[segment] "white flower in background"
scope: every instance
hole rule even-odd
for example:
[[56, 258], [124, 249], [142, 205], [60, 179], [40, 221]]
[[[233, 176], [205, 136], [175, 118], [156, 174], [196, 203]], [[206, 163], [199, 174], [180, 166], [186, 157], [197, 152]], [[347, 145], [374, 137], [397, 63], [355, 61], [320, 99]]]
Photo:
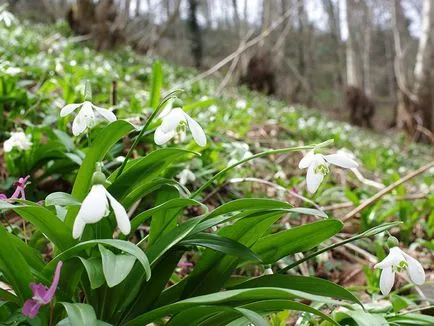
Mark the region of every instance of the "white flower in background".
[[62, 118], [74, 112], [77, 108], [81, 108], [73, 121], [72, 128], [73, 135], [77, 136], [83, 132], [88, 128], [94, 127], [96, 123], [96, 116], [94, 110], [102, 117], [108, 121], [112, 122], [116, 120], [116, 116], [110, 110], [99, 107], [93, 104], [89, 101], [84, 101], [86, 102], [80, 103], [68, 104], [62, 108], [60, 115]]
[[86, 224], [91, 224], [99, 222], [101, 219], [109, 214], [109, 202], [114, 213], [119, 229], [124, 235], [128, 235], [131, 230], [131, 226], [129, 218], [125, 209], [106, 189], [102, 184], [94, 184], [90, 191], [82, 203], [79, 211], [76, 217], [73, 227], [73, 238], [76, 239], [80, 238], [85, 228]]
[[27, 150], [31, 147], [32, 143], [29, 136], [27, 136], [24, 132], [20, 131], [21, 132], [11, 132], [11, 137], [5, 141], [3, 145], [5, 153], [6, 152], [11, 152], [14, 147], [15, 147], [21, 150]]
[[0, 22], [2, 22], [6, 27], [10, 27], [12, 24], [16, 24], [18, 21], [14, 15], [10, 12], [6, 10], [7, 5], [3, 5], [1, 6], [0, 7]]
[[312, 194], [316, 192], [324, 178], [324, 176], [328, 174], [329, 170], [329, 163], [343, 168], [354, 168], [358, 167], [358, 163], [353, 160], [346, 155], [342, 153], [338, 153], [329, 155], [315, 154], [313, 150], [307, 153], [302, 159], [299, 163], [299, 169], [307, 169], [307, 174], [306, 178], [307, 188], [310, 194]]
[[247, 103], [245, 100], [238, 100], [236, 103], [236, 108], [238, 109], [242, 109], [246, 107]]
[[177, 176], [178, 180], [179, 178], [179, 183], [184, 186], [187, 184], [196, 180], [196, 176], [195, 175], [192, 171], [187, 168], [184, 168]]
[[154, 140], [157, 145], [162, 145], [166, 143], [177, 135], [181, 134], [181, 139], [185, 138], [185, 132], [188, 126], [192, 134], [193, 139], [198, 145], [202, 147], [206, 145], [206, 136], [201, 126], [185, 112], [181, 108], [177, 107], [167, 112], [169, 110], [163, 110], [162, 122], [160, 126], [156, 130], [154, 136]]
[[410, 256], [404, 252], [398, 247], [392, 247], [387, 257], [382, 261], [374, 266], [376, 268], [382, 269], [380, 279], [380, 289], [384, 296], [385, 295], [389, 294], [393, 286], [395, 279], [395, 272], [401, 272], [406, 270], [412, 282], [418, 285], [422, 285], [425, 281], [425, 273], [423, 268], [421, 264], [415, 259]]

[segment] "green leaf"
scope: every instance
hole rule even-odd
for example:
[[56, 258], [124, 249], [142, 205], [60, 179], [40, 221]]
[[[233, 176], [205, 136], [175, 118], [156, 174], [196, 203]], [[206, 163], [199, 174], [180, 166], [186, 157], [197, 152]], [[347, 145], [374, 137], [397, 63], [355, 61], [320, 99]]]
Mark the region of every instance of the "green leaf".
[[[126, 121], [122, 120], [116, 120], [105, 127], [94, 137], [94, 141], [88, 150], [75, 180], [72, 192], [72, 196], [79, 200], [83, 200], [87, 194], [91, 186], [91, 179], [96, 167], [96, 163], [103, 160], [110, 148], [124, 136], [134, 129], [133, 125]], [[78, 212], [79, 207], [70, 207], [70, 208], [66, 217], [65, 222], [67, 226], [72, 228], [75, 217]]]
[[229, 238], [222, 237], [216, 234], [203, 233], [199, 233], [189, 237], [179, 243], [181, 245], [192, 245], [205, 247], [217, 251], [231, 255], [236, 256], [243, 259], [249, 260], [260, 261], [260, 258], [253, 252], [248, 248], [240, 243]]
[[146, 256], [144, 252], [138, 247], [134, 244], [130, 242], [126, 241], [113, 239], [114, 240], [103, 239], [93, 240], [80, 243], [64, 251], [55, 257], [47, 265], [43, 271], [52, 272], [56, 265], [59, 260], [65, 261], [74, 257], [78, 256], [81, 252], [85, 250], [93, 247], [98, 244], [101, 244], [113, 247], [125, 252], [137, 258], [145, 270], [146, 274], [147, 280], [149, 280], [151, 273], [150, 265]]
[[151, 91], [150, 98], [148, 106], [154, 109], [156, 109], [160, 101], [160, 93], [162, 85], [163, 79], [163, 74], [162, 67], [160, 61], [156, 61], [153, 65], [152, 70], [152, 78]]
[[91, 289], [93, 290], [97, 288], [98, 288], [104, 284], [104, 277], [101, 259], [96, 257], [92, 257], [88, 259], [82, 258], [84, 257], [79, 257], [85, 268], [91, 285]]
[[236, 310], [246, 317], [253, 325], [258, 326], [269, 326], [268, 322], [259, 314], [251, 310], [245, 308], [237, 307], [234, 309]]
[[[159, 237], [168, 232], [176, 227], [177, 223], [177, 217], [182, 211], [178, 208], [172, 209], [158, 210], [153, 214], [151, 222], [148, 243], [150, 245]], [[157, 206], [169, 201], [170, 200], [179, 198], [179, 193], [177, 189], [168, 186], [164, 186], [157, 192], [155, 201], [155, 205]]]
[[398, 222], [385, 223], [378, 226], [372, 228], [364, 232], [359, 235], [355, 236], [356, 237], [360, 238], [372, 236], [385, 231], [391, 228], [399, 225], [403, 223], [403, 222], [400, 221]]
[[283, 288], [305, 292], [316, 295], [338, 299], [351, 301], [358, 304], [362, 307], [363, 306], [359, 299], [346, 289], [334, 283], [324, 279], [313, 277], [298, 276], [292, 275], [273, 274], [271, 275], [265, 275], [251, 279], [229, 288], [232, 289], [253, 288], [260, 287], [270, 287]]
[[251, 249], [259, 255], [264, 263], [271, 264], [286, 256], [296, 253], [309, 250], [318, 245], [325, 240], [336, 234], [342, 229], [343, 225], [339, 220], [332, 219], [328, 219], [300, 226], [284, 231], [266, 236], [258, 240]]
[[[172, 315], [187, 309], [204, 305], [220, 305], [241, 306], [247, 309], [254, 310], [247, 304], [254, 304], [251, 302], [275, 299], [285, 300], [282, 302], [291, 302], [287, 299], [302, 298], [313, 301], [328, 302], [325, 298], [310, 295], [300, 292], [277, 288], [256, 288], [252, 289], [232, 290], [205, 295], [183, 300], [149, 311], [134, 319], [126, 323], [125, 326], [138, 326], [145, 325], [159, 319], [169, 315]], [[306, 306], [313, 311], [317, 310]], [[328, 320], [332, 320], [329, 317], [325, 316]], [[284, 310], [279, 308], [276, 311]], [[215, 325], [211, 323], [210, 325]]]
[[243, 210], [259, 210], [282, 209], [289, 209], [293, 207], [288, 203], [275, 200], [265, 199], [255, 199], [247, 198], [245, 199], [240, 199], [231, 201], [220, 206], [213, 211], [207, 215], [206, 219], [210, 219], [221, 215]]
[[390, 325], [389, 324], [386, 319], [380, 315], [376, 314], [373, 314], [359, 310], [353, 310], [345, 309], [345, 311], [340, 311], [334, 314], [335, 319], [342, 324], [348, 324], [348, 319], [352, 319], [356, 322], [358, 326], [386, 325]]
[[56, 192], [48, 195], [45, 200], [45, 206], [59, 205], [62, 206], [74, 206], [81, 205], [81, 202], [70, 194], [62, 192]]
[[60, 302], [64, 307], [66, 311], [68, 316], [68, 320], [63, 320], [58, 324], [62, 325], [81, 326], [85, 325], [94, 326], [98, 326], [111, 325], [102, 321], [98, 321], [94, 310], [92, 306], [87, 304], [79, 303], [74, 303]]
[[116, 255], [101, 245], [98, 245], [102, 260], [102, 265], [105, 278], [109, 287], [113, 287], [117, 285], [123, 281], [128, 275], [133, 267], [136, 260], [135, 256], [122, 254]]
[[189, 206], [201, 206], [206, 211], [207, 207], [199, 202], [191, 199], [177, 198], [178, 199], [173, 199], [166, 202], [143, 212], [134, 217], [131, 222], [132, 230], [136, 230], [139, 226], [156, 213], [160, 211], [164, 211], [172, 209], [182, 209]]
[[23, 303], [27, 299], [31, 298], [31, 292], [29, 285], [33, 280], [30, 268], [20, 253], [11, 242], [6, 230], [1, 224], [0, 227], [0, 269], [7, 281], [12, 287], [18, 298], [20, 303]]

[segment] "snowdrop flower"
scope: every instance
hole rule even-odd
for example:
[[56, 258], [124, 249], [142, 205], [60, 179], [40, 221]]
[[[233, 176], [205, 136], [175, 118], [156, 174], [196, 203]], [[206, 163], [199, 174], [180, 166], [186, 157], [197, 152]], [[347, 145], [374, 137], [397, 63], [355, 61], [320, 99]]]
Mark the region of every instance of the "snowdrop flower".
[[74, 112], [77, 108], [81, 107], [79, 112], [73, 121], [72, 128], [73, 135], [77, 136], [83, 132], [88, 128], [94, 127], [96, 120], [96, 116], [94, 110], [101, 116], [108, 121], [112, 122], [116, 120], [116, 116], [110, 110], [99, 107], [93, 104], [89, 101], [84, 101], [86, 102], [80, 103], [68, 104], [62, 108], [60, 115], [62, 118]]
[[6, 10], [7, 5], [2, 5], [4, 6], [0, 6], [0, 22], [2, 22], [4, 23], [6, 27], [10, 27], [12, 24], [16, 24], [18, 22], [14, 15], [10, 12]]
[[238, 109], [242, 109], [246, 107], [247, 103], [245, 100], [240, 99], [240, 101], [239, 99], [236, 103], [236, 108]]
[[125, 209], [106, 189], [103, 185], [105, 181], [105, 177], [103, 173], [97, 170], [93, 176], [93, 185], [90, 191], [82, 203], [79, 211], [75, 219], [73, 227], [73, 238], [76, 239], [80, 238], [86, 225], [96, 223], [109, 214], [109, 203], [113, 210], [119, 229], [124, 235], [128, 235], [131, 230], [131, 226], [129, 218]]
[[396, 246], [391, 248], [387, 257], [382, 261], [374, 266], [376, 268], [382, 269], [380, 279], [380, 289], [383, 295], [389, 294], [393, 286], [395, 278], [395, 272], [401, 272], [406, 270], [412, 282], [418, 285], [422, 285], [425, 281], [425, 274], [424, 270], [422, 266], [418, 261], [402, 251], [399, 247]]
[[307, 188], [310, 194], [312, 194], [316, 192], [324, 178], [329, 172], [329, 163], [343, 168], [354, 168], [358, 167], [358, 163], [351, 159], [347, 156], [341, 153], [338, 153], [329, 155], [315, 154], [314, 150], [307, 153], [302, 159], [299, 163], [299, 169], [307, 169], [307, 174], [306, 178]]
[[177, 177], [179, 180], [180, 184], [184, 186], [188, 183], [190, 182], [194, 182], [196, 180], [196, 176], [195, 175], [192, 171], [187, 168], [184, 168], [177, 176]]
[[46, 305], [50, 303], [53, 298], [58, 285], [61, 270], [63, 263], [62, 261], [58, 261], [51, 286], [48, 288], [43, 284], [39, 283], [37, 284], [33, 283], [29, 284], [33, 294], [32, 299], [26, 300], [23, 306], [22, 311], [23, 315], [33, 318], [37, 315], [42, 305]]
[[5, 153], [6, 152], [11, 152], [14, 147], [15, 147], [21, 150], [27, 150], [31, 147], [32, 143], [29, 136], [27, 136], [24, 132], [20, 131], [21, 132], [11, 132], [11, 137], [5, 141], [3, 145]]
[[162, 145], [166, 143], [177, 135], [181, 135], [181, 140], [188, 126], [192, 134], [193, 138], [198, 145], [202, 147], [206, 145], [206, 136], [201, 126], [193, 119], [179, 107], [175, 108], [170, 110], [162, 113], [166, 113], [162, 117], [162, 122], [160, 126], [156, 130], [154, 136], [154, 140], [157, 145]]

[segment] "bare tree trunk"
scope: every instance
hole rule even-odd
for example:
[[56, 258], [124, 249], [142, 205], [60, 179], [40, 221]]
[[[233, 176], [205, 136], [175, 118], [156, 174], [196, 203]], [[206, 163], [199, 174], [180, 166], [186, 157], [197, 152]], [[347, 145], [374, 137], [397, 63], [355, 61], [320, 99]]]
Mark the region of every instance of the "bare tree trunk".
[[189, 0], [189, 10], [188, 23], [190, 34], [191, 50], [194, 60], [194, 64], [196, 68], [200, 68], [202, 64], [202, 52], [203, 48], [200, 27], [197, 18], [197, 14], [198, 0]]
[[241, 28], [240, 19], [238, 11], [238, 7], [237, 0], [232, 0], [232, 5], [234, 13], [234, 20], [236, 32], [239, 40], [241, 40], [242, 36]]
[[348, 32], [346, 51], [347, 76], [347, 84], [355, 87], [360, 88], [361, 84], [359, 71], [357, 63], [357, 58], [355, 44], [355, 33], [353, 24], [351, 22], [352, 18], [351, 15], [353, 4], [353, 0], [346, 0], [346, 17], [345, 22]]
[[136, 0], [135, 15], [135, 17], [138, 17], [140, 14], [141, 4], [141, 0]]
[[396, 124], [398, 128], [406, 131], [413, 139], [417, 139], [422, 131], [423, 134], [433, 130], [432, 113], [432, 95], [430, 94], [431, 76], [431, 50], [430, 39], [432, 38], [433, 10], [433, 5], [431, 0], [424, 0], [422, 20], [422, 30], [420, 38], [414, 71], [414, 87], [410, 91], [407, 75], [404, 68], [403, 59], [403, 43], [402, 38], [405, 31], [404, 28], [403, 13], [400, 0], [394, 0], [392, 13], [395, 50], [397, 58], [395, 64], [395, 72], [398, 84]]
[[372, 26], [372, 10], [369, 3], [367, 1], [365, 4], [365, 19], [364, 40], [363, 63], [363, 72], [364, 88], [365, 94], [370, 98], [372, 94], [371, 84], [370, 63], [371, 42]]

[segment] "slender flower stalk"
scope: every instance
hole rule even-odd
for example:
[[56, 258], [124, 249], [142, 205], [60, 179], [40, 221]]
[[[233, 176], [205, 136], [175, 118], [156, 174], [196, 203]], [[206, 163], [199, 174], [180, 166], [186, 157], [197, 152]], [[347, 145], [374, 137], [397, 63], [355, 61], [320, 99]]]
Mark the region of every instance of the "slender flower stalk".
[[31, 283], [30, 285], [33, 295], [31, 299], [26, 300], [23, 306], [22, 311], [23, 315], [28, 317], [33, 318], [37, 315], [41, 307], [50, 303], [54, 296], [59, 282], [61, 269], [64, 262], [59, 261], [54, 274], [53, 281], [48, 289], [44, 284], [38, 283]]

